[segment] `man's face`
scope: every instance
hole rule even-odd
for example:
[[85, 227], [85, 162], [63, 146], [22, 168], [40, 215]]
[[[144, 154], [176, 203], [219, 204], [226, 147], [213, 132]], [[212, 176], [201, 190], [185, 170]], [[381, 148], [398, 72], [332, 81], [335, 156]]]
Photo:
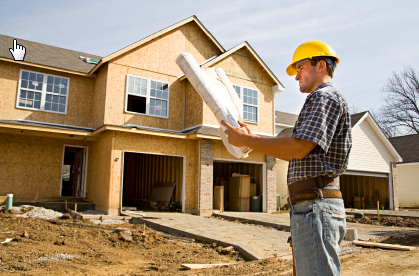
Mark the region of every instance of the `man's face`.
[[317, 87], [316, 80], [317, 79], [316, 66], [312, 66], [310, 62], [310, 60], [305, 60], [307, 61], [300, 62], [296, 64], [297, 76], [296, 74], [295, 80], [299, 82], [300, 91], [303, 93], [310, 93], [314, 91]]

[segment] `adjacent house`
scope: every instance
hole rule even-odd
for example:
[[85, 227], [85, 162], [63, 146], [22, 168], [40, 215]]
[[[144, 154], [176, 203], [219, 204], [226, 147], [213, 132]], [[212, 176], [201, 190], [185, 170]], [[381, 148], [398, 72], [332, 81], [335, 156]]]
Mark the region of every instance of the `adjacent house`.
[[[399, 206], [397, 189], [400, 182], [396, 176], [396, 162], [401, 162], [402, 158], [390, 141], [384, 134], [369, 112], [368, 111], [351, 115], [352, 133], [353, 144], [350, 152], [348, 168], [346, 172], [340, 177], [340, 184], [346, 208], [377, 208], [377, 202], [379, 202], [379, 206], [388, 209], [398, 209]], [[281, 160], [277, 160], [277, 193], [281, 198], [281, 206], [285, 205], [288, 194], [286, 179], [288, 167], [288, 162]], [[291, 125], [289, 118], [298, 119], [296, 117], [276, 111], [277, 116], [276, 125]], [[292, 137], [292, 127], [286, 127], [276, 136], [281, 137]], [[281, 118], [287, 118], [289, 121], [281, 121]]]
[[249, 44], [244, 42], [229, 50], [225, 49], [196, 17], [192, 16], [105, 57], [55, 47], [17, 38], [17, 42], [27, 48], [24, 61], [15, 61], [9, 51], [15, 37], [0, 35], [0, 152], [3, 157], [0, 163], [0, 195], [12, 194], [16, 197], [40, 198], [59, 197], [74, 197], [85, 198], [95, 204], [97, 210], [107, 214], [119, 214], [123, 206], [128, 206], [137, 200], [149, 197], [156, 183], [171, 183], [175, 186], [171, 199], [181, 203], [183, 212], [202, 215], [213, 213], [213, 186], [234, 173], [249, 175], [252, 183], [256, 184], [256, 194], [263, 196], [263, 212], [276, 210], [276, 159], [253, 150], [246, 160], [238, 160], [227, 152], [217, 133], [218, 124], [216, 119], [187, 79], [180, 77], [182, 73], [174, 61], [181, 52], [191, 52], [202, 68], [217, 67], [223, 68], [243, 102], [245, 120], [253, 131], [262, 136], [275, 137], [274, 108], [275, 93], [283, 91], [282, 84]]
[[399, 197], [399, 203], [400, 207], [417, 208], [419, 207], [419, 134], [414, 134], [403, 136], [390, 138], [389, 140], [402, 157], [403, 161], [396, 164], [397, 170], [398, 193]]

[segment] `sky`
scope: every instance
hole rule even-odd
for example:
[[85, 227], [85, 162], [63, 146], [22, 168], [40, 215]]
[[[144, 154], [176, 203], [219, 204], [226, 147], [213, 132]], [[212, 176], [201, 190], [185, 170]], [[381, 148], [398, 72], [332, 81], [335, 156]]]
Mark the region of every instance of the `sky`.
[[419, 71], [419, 56], [418, 52], [419, 38], [419, 15], [419, 0], [372, 0], [364, 1], [315, 0], [286, 1], [280, 0], [237, 1], [169, 0], [128, 0], [38, 1], [0, 0], [0, 33], [5, 35], [68, 49], [105, 57], [156, 32], [191, 16], [195, 15], [226, 50], [246, 40], [263, 60], [285, 87], [285, 91], [275, 95], [275, 109], [284, 112], [298, 114], [301, 109], [307, 94], [300, 93], [297, 82], [284, 71], [291, 62], [293, 53], [300, 44], [310, 40], [318, 40], [325, 41], [333, 47], [340, 60], [333, 79], [334, 86], [342, 92], [353, 112], [376, 111], [383, 105], [381, 89], [394, 72], [399, 73], [408, 65]]

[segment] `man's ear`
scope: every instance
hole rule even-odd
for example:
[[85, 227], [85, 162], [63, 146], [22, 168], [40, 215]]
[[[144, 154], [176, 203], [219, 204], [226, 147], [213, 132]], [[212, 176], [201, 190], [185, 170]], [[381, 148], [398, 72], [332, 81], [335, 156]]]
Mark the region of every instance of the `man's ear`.
[[327, 72], [327, 65], [325, 61], [323, 60], [319, 60], [319, 63], [318, 61], [317, 65], [318, 70], [320, 73], [326, 70]]

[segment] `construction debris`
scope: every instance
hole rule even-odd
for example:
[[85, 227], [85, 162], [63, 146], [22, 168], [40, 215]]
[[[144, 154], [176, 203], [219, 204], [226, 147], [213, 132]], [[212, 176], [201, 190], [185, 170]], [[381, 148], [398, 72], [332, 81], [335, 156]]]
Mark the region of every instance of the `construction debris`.
[[408, 246], [397, 245], [393, 244], [377, 243], [371, 242], [353, 241], [353, 242], [355, 245], [371, 247], [377, 247], [381, 248], [390, 249], [400, 250], [409, 251], [416, 250], [416, 247]]

